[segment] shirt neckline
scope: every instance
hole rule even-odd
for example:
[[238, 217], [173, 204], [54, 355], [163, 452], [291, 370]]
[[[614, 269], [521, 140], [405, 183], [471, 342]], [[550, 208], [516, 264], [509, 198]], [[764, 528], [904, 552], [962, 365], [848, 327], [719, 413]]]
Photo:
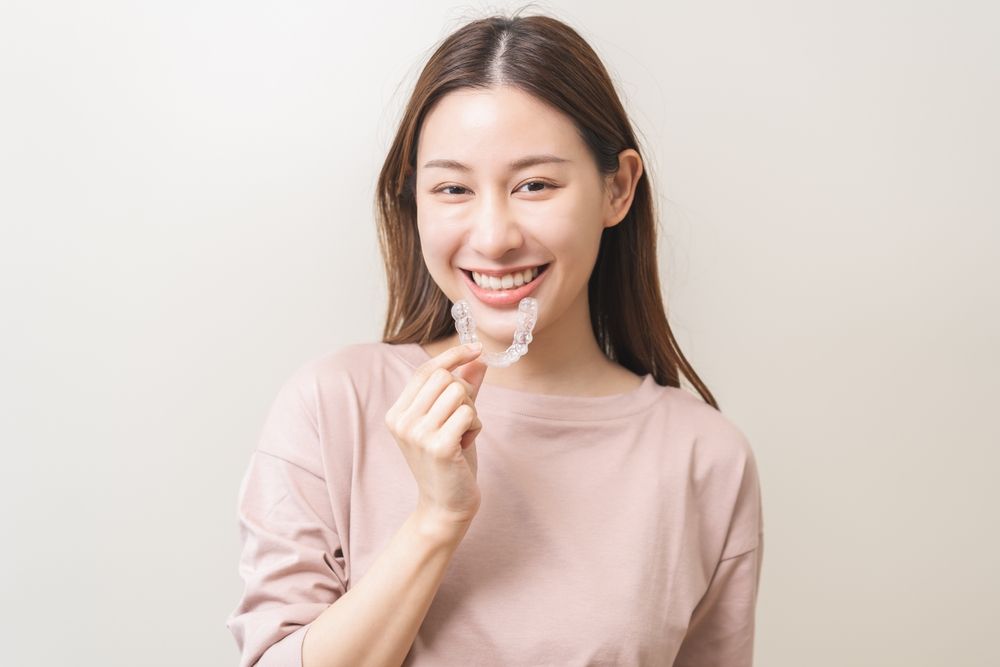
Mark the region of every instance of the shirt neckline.
[[[596, 421], [627, 417], [642, 411], [661, 395], [661, 388], [650, 373], [645, 373], [639, 386], [624, 393], [605, 396], [575, 396], [533, 393], [487, 384], [481, 385], [476, 402], [477, 408], [560, 421]], [[414, 369], [431, 358], [419, 343], [404, 343], [400, 344], [380, 343]]]

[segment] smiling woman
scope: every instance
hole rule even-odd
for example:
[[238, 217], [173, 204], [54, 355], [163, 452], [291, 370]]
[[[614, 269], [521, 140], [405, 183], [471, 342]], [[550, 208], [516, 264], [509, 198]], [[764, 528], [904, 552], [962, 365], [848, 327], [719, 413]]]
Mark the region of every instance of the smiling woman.
[[[349, 665], [493, 665], [743, 666], [752, 664], [755, 607], [763, 552], [762, 505], [755, 456], [744, 434], [729, 420], [683, 356], [668, 326], [659, 282], [652, 184], [631, 126], [602, 62], [578, 32], [552, 17], [514, 15], [474, 20], [444, 39], [422, 70], [378, 178], [377, 222], [388, 285], [388, 309], [382, 341], [347, 346], [306, 363], [280, 391], [239, 494], [246, 590], [228, 622], [243, 652], [241, 667]], [[508, 365], [484, 365], [512, 338], [531, 349]], [[474, 329], [484, 347], [460, 346], [455, 325], [468, 337]], [[684, 377], [696, 392], [680, 388]]]

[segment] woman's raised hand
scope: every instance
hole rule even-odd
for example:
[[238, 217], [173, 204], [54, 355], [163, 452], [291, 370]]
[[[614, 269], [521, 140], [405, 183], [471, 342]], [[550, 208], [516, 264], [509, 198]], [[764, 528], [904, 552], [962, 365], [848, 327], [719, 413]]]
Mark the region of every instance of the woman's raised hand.
[[476, 479], [477, 471], [475, 439], [482, 427], [474, 403], [487, 368], [483, 362], [477, 360], [481, 353], [481, 347], [474, 349], [463, 344], [448, 349], [419, 367], [385, 417], [385, 422], [400, 448], [417, 482], [419, 494], [417, 511], [436, 521], [467, 528], [479, 509], [481, 497]]

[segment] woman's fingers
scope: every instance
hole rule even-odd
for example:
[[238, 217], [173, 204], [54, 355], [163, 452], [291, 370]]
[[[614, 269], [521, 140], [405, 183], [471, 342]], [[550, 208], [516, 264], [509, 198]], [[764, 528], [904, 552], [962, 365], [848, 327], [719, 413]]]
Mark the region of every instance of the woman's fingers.
[[[401, 414], [409, 409], [414, 400], [437, 369], [443, 369], [450, 374], [453, 369], [476, 358], [481, 354], [481, 350], [474, 350], [464, 345], [459, 345], [448, 349], [417, 367], [415, 372], [394, 405], [390, 409], [390, 413], [397, 413]], [[446, 379], [438, 373], [439, 381]], [[422, 400], [428, 400], [425, 395]], [[436, 399], [437, 394], [433, 394]]]
[[441, 395], [455, 380], [452, 374], [444, 368], [437, 368], [430, 374], [410, 405], [404, 412], [404, 414], [420, 415], [429, 414]]
[[458, 381], [450, 381], [426, 412], [426, 418], [431, 426], [438, 430], [459, 406], [466, 406], [474, 411], [474, 407], [464, 387]]

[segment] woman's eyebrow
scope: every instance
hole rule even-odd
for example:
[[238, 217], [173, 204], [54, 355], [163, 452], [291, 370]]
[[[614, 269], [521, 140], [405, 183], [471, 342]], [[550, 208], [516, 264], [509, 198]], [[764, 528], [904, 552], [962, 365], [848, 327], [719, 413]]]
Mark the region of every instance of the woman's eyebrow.
[[[523, 157], [510, 163], [510, 170], [515, 171], [540, 164], [555, 163], [568, 163], [572, 160], [549, 154], [540, 154], [538, 155], [531, 155]], [[424, 168], [439, 168], [452, 169], [467, 172], [472, 171], [470, 167], [458, 161], [447, 159], [433, 159], [424, 164]]]

